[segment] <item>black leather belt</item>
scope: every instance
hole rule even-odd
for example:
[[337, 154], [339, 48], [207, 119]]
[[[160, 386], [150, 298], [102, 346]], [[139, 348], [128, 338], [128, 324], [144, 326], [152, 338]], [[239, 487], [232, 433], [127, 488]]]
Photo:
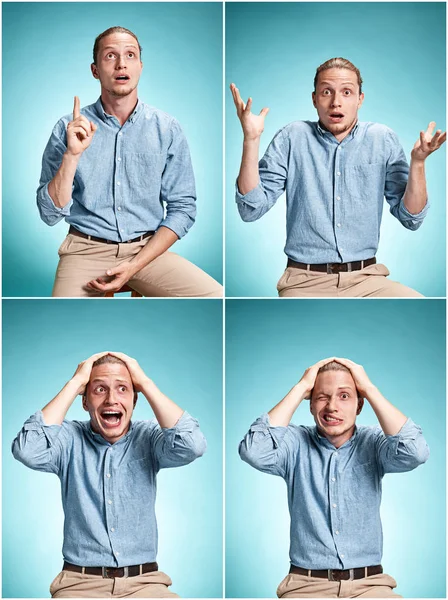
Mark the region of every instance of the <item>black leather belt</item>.
[[102, 576], [104, 578], [111, 578], [132, 577], [149, 572], [158, 571], [158, 564], [155, 562], [118, 568], [112, 567], [83, 567], [69, 563], [64, 561], [63, 566], [63, 570], [81, 573], [85, 574]]
[[152, 235], [154, 235], [155, 231], [149, 231], [136, 238], [123, 242], [113, 241], [98, 237], [86, 234], [77, 230], [76, 228], [70, 225], [68, 233], [76, 236], [94, 241], [103, 243], [108, 244], [113, 244], [117, 245], [121, 243], [131, 243], [141, 241]]
[[307, 576], [320, 578], [338, 582], [344, 580], [355, 580], [364, 578], [370, 576], [383, 573], [383, 567], [380, 565], [343, 570], [336, 570], [332, 569], [324, 570], [309, 570], [291, 565], [289, 572]]
[[374, 257], [369, 259], [344, 263], [334, 263], [312, 264], [300, 263], [288, 258], [287, 267], [292, 267], [305, 270], [323, 272], [329, 274], [336, 274], [342, 272], [346, 272], [357, 271], [376, 263], [376, 258]]

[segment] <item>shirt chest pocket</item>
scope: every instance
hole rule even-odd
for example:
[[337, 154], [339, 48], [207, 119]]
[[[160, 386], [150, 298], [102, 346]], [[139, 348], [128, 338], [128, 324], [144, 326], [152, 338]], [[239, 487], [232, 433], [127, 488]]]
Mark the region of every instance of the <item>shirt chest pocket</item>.
[[120, 495], [124, 498], [133, 498], [137, 500], [141, 497], [141, 493], [149, 486], [153, 485], [154, 481], [154, 474], [150, 459], [146, 458], [135, 459], [120, 466]]
[[376, 463], [372, 462], [360, 464], [344, 470], [344, 476], [345, 490], [348, 496], [353, 499], [364, 502], [368, 497], [372, 497], [378, 492], [380, 483]]
[[385, 177], [385, 165], [382, 163], [361, 163], [363, 164], [352, 165], [345, 168], [345, 180], [348, 196], [354, 201], [363, 202], [368, 201], [371, 205], [375, 206], [375, 201], [380, 196], [382, 201], [384, 195]]
[[154, 192], [160, 189], [161, 178], [166, 162], [166, 155], [158, 153], [126, 153], [124, 163], [125, 172], [128, 183], [131, 190], [136, 189], [143, 189], [149, 192]]

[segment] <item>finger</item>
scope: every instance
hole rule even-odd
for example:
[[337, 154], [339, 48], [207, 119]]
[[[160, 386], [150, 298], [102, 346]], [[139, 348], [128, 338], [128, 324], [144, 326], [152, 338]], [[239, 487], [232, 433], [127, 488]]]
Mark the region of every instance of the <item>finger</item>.
[[68, 126], [67, 131], [72, 132], [77, 132], [82, 131], [85, 133], [85, 137], [89, 137], [91, 134], [90, 125], [87, 125], [81, 122], [77, 122], [79, 123], [75, 123], [69, 124], [69, 128]]
[[96, 126], [94, 122], [90, 121], [90, 124], [92, 133], [95, 133], [97, 129], [97, 124]]
[[260, 116], [265, 117], [268, 113], [270, 109], [266, 107], [262, 109], [259, 114]]
[[249, 113], [251, 109], [252, 103], [252, 99], [250, 96], [245, 107], [245, 112]]
[[80, 101], [79, 97], [75, 96], [74, 99], [73, 120], [79, 117], [80, 115]]
[[427, 134], [430, 136], [432, 136], [434, 130], [436, 125], [436, 122], [433, 121], [429, 123], [426, 133]]
[[240, 95], [238, 88], [234, 87], [233, 91], [232, 92], [234, 100], [234, 103], [237, 109], [237, 112], [241, 111], [245, 109], [245, 105]]
[[427, 150], [428, 143], [425, 137], [425, 132], [421, 131], [420, 132], [420, 142], [422, 149]]
[[83, 115], [81, 115], [71, 123], [76, 126], [81, 124], [86, 127], [87, 131], [91, 132], [91, 128], [90, 121]]
[[430, 148], [433, 150], [437, 148], [435, 147], [438, 147], [440, 138], [442, 133], [441, 130], [437, 130], [432, 139], [430, 143]]
[[122, 268], [119, 266], [114, 268], [106, 270], [106, 275], [109, 276], [117, 275], [122, 273]]
[[444, 143], [445, 143], [447, 136], [447, 132], [444, 132], [439, 139], [439, 147]]

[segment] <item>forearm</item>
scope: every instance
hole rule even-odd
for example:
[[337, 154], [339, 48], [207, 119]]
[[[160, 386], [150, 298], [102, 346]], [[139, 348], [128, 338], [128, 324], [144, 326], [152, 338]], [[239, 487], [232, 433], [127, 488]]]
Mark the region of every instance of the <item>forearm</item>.
[[259, 182], [258, 160], [259, 154], [260, 136], [254, 139], [244, 140], [243, 145], [243, 151], [240, 169], [237, 182], [239, 191], [243, 196], [255, 188]]
[[49, 183], [48, 188], [48, 192], [55, 205], [59, 208], [62, 208], [70, 202], [72, 195], [72, 188], [75, 175], [81, 154], [77, 155], [72, 155], [66, 152], [63, 156], [62, 163], [53, 179]]
[[404, 207], [412, 214], [417, 214], [421, 212], [427, 203], [427, 193], [425, 171], [425, 163], [421, 160], [415, 160], [411, 158], [410, 168], [407, 185], [403, 199]]
[[184, 411], [158, 389], [154, 382], [148, 378], [141, 387], [142, 392], [148, 401], [160, 426], [168, 429], [174, 427], [182, 415]]
[[72, 378], [62, 389], [42, 410], [43, 417], [46, 425], [61, 425], [65, 417], [68, 410], [74, 401], [76, 397], [80, 392], [80, 387], [79, 383], [76, 379]]
[[288, 427], [294, 413], [307, 394], [307, 388], [299, 381], [290, 391], [268, 414], [270, 423], [273, 426], [281, 426]]
[[372, 407], [377, 417], [384, 434], [392, 436], [398, 434], [404, 424], [407, 420], [406, 416], [386, 399], [384, 397], [376, 387], [372, 386], [366, 394], [366, 398]]
[[167, 227], [161, 226], [142, 249], [130, 262], [137, 272], [166, 251], [179, 239], [176, 233]]

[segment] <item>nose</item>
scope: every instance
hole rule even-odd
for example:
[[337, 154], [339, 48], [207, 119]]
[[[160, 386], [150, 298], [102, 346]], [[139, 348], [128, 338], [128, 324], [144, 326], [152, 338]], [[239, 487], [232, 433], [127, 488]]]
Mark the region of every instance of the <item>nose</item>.
[[337, 412], [338, 408], [337, 407], [337, 400], [335, 396], [331, 396], [328, 401], [327, 404], [327, 410], [332, 413]]
[[126, 68], [126, 64], [124, 56], [120, 54], [117, 58], [116, 67], [116, 69], [121, 69]]
[[341, 101], [342, 96], [340, 94], [336, 93], [335, 93], [332, 98], [332, 101], [331, 106], [334, 107], [340, 107], [342, 99]]

